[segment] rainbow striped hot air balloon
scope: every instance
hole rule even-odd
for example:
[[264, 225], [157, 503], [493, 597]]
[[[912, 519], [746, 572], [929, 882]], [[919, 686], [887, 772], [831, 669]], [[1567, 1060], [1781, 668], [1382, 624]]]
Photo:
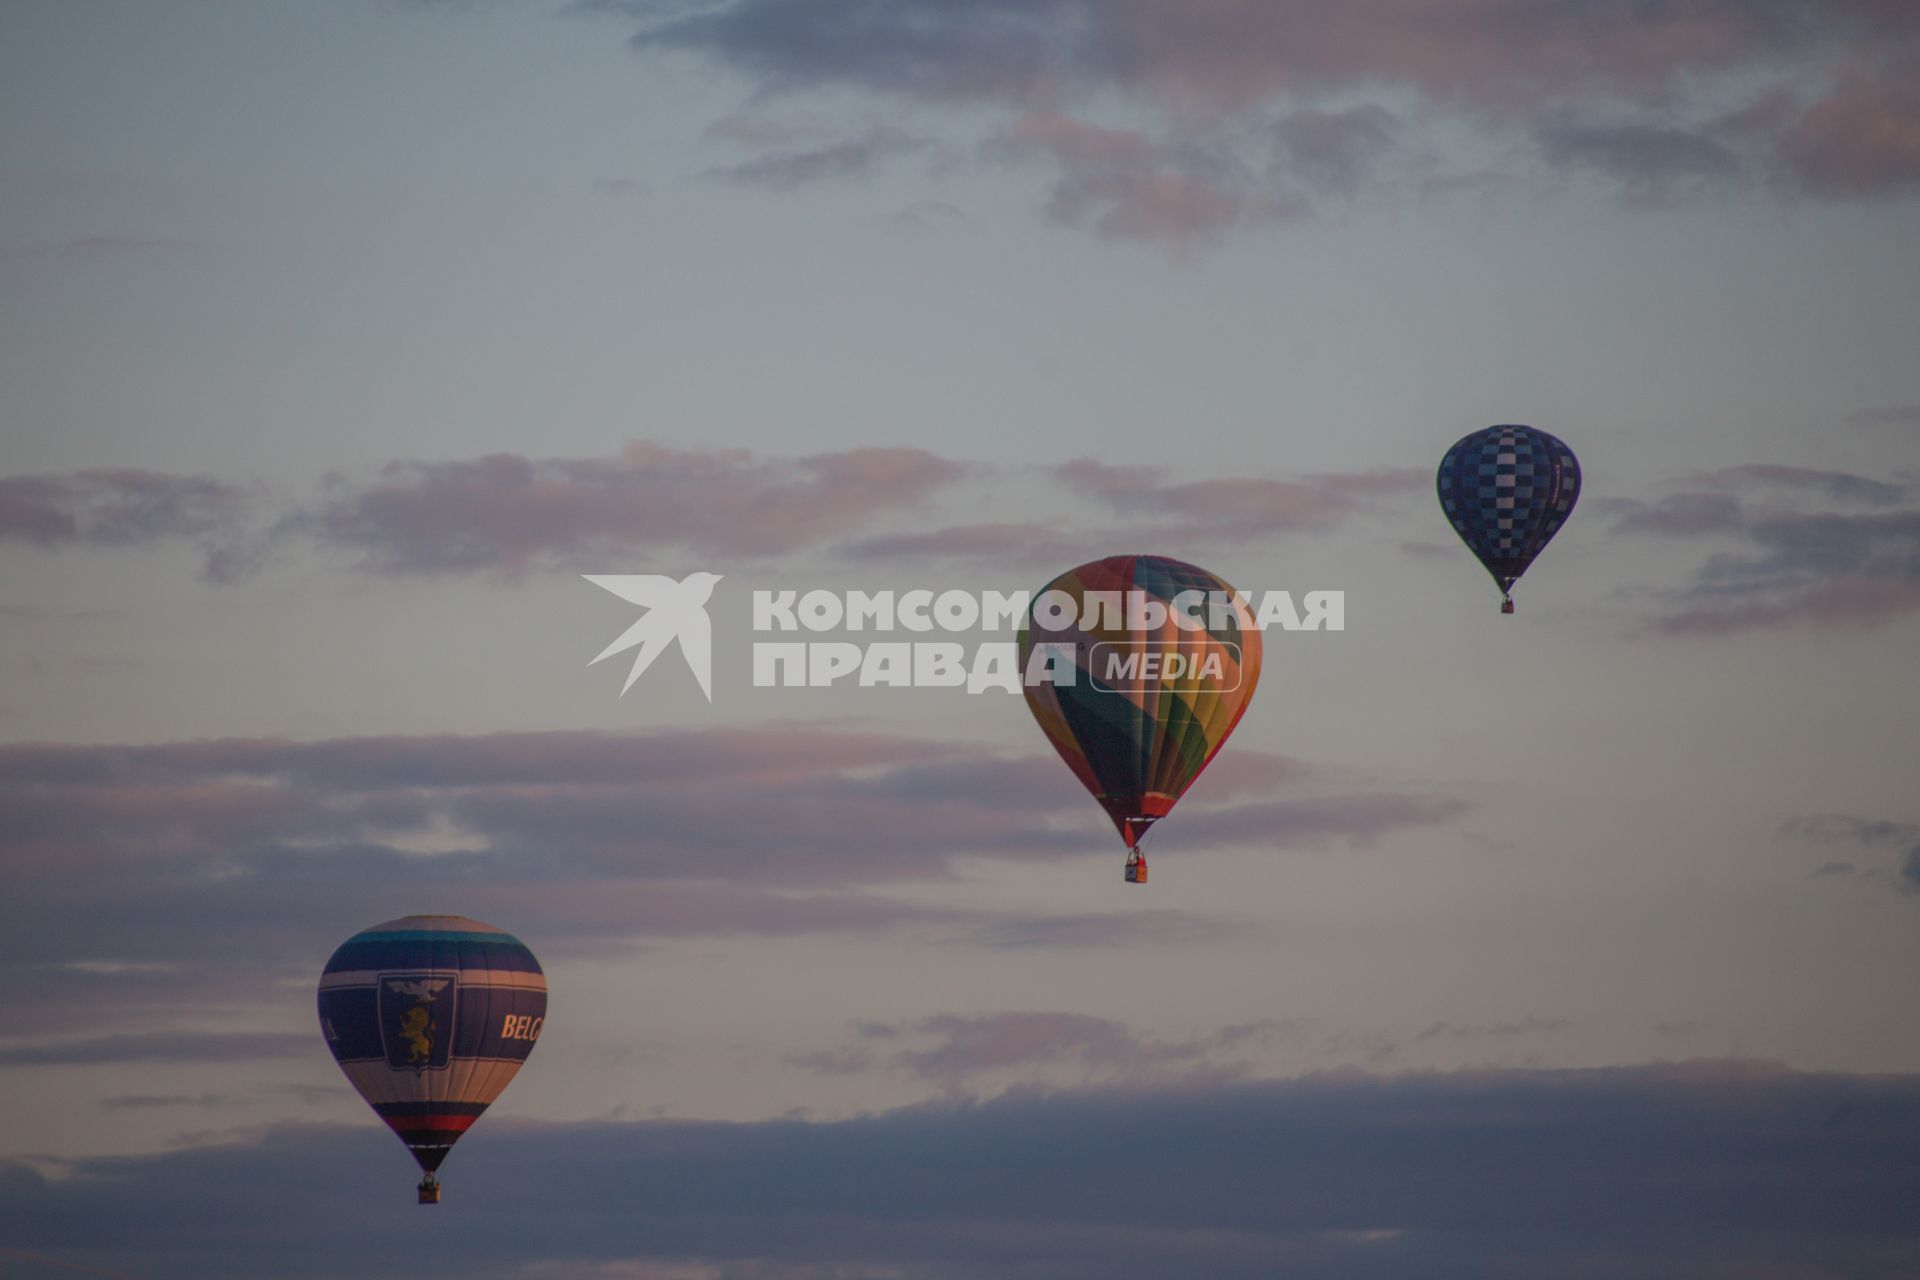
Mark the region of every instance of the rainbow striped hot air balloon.
[[[1037, 645], [1065, 645], [1070, 651], [1072, 678], [1025, 684], [1027, 704], [1055, 749], [1110, 816], [1128, 848], [1127, 881], [1145, 884], [1148, 875], [1139, 842], [1151, 824], [1167, 814], [1219, 751], [1250, 704], [1261, 670], [1261, 636], [1225, 581], [1199, 567], [1162, 556], [1127, 554], [1088, 563], [1057, 577], [1033, 598], [1020, 637], [1020, 669], [1031, 673]], [[1075, 603], [1068, 611], [1049, 593], [1060, 593]]]
[[547, 984], [533, 953], [515, 937], [491, 925], [453, 915], [411, 915], [357, 933], [338, 948], [326, 965], [318, 989], [318, 1017], [329, 1048], [348, 1080], [405, 1143], [426, 1175], [419, 1186], [420, 1203], [438, 1203], [440, 1187], [434, 1174], [453, 1145], [511, 1082], [542, 1033]]

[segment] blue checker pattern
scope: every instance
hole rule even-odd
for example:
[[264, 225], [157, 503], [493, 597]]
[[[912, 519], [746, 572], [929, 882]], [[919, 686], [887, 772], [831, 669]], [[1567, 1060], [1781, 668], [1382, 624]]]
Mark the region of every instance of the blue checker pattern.
[[1569, 517], [1578, 497], [1580, 468], [1570, 447], [1553, 435], [1526, 425], [1495, 425], [1461, 438], [1444, 456], [1437, 475], [1437, 490], [1442, 509], [1455, 530], [1506, 592]]

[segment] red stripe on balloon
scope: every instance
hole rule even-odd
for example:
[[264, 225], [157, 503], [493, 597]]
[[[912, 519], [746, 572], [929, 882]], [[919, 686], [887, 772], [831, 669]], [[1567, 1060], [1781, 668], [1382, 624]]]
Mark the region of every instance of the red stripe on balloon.
[[395, 1132], [403, 1136], [424, 1131], [447, 1132], [465, 1132], [478, 1117], [457, 1115], [440, 1115], [436, 1116], [419, 1116], [389, 1117], [386, 1121]]

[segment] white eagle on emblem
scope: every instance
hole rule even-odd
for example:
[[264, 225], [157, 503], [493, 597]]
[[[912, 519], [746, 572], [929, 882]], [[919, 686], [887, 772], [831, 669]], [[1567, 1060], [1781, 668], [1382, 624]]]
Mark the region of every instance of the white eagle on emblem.
[[401, 994], [411, 996], [422, 1002], [428, 1002], [442, 989], [449, 985], [451, 979], [424, 979], [416, 981], [397, 980], [389, 980], [388, 989]]

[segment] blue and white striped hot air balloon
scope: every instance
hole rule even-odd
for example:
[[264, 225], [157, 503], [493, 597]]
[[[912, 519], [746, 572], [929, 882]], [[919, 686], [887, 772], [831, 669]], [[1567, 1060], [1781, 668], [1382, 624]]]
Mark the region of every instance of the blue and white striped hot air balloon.
[[436, 1172], [451, 1147], [507, 1086], [529, 1055], [543, 1028], [548, 989], [541, 968], [530, 950], [515, 937], [493, 926], [460, 916], [414, 914], [358, 932], [339, 947], [325, 966], [318, 989], [318, 1015], [329, 1049], [352, 1085], [406, 1144], [426, 1174], [419, 1187], [421, 1203], [439, 1202]]

